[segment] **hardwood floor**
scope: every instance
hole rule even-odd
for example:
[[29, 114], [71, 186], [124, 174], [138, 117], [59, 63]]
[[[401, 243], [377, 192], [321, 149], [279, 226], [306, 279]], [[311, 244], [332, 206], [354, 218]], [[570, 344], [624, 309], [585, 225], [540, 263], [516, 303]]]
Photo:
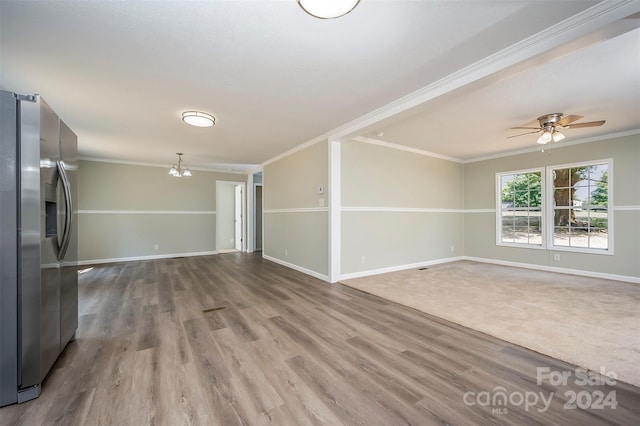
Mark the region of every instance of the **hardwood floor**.
[[[100, 265], [79, 277], [80, 323], [76, 340], [68, 346], [43, 385], [42, 396], [32, 402], [0, 408], [0, 425], [60, 424], [65, 425], [235, 425], [287, 425], [572, 424], [636, 424], [640, 416], [640, 389], [619, 382], [614, 385], [582, 385], [583, 375], [576, 367], [431, 316], [340, 285], [331, 285], [265, 260], [258, 255], [234, 254]], [[538, 385], [537, 368], [545, 369]]]

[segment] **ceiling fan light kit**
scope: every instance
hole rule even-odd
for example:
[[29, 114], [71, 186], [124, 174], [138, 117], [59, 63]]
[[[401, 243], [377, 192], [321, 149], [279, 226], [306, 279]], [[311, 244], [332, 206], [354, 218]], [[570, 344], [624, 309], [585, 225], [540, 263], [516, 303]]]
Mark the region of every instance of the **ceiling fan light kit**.
[[312, 16], [321, 19], [331, 19], [343, 16], [352, 11], [358, 4], [360, 0], [297, 0], [298, 5], [307, 13]]
[[529, 132], [507, 137], [510, 138], [542, 132], [537, 141], [538, 144], [545, 145], [552, 141], [555, 143], [565, 139], [565, 135], [560, 130], [575, 128], [595, 127], [603, 125], [606, 121], [604, 120], [580, 123], [573, 123], [583, 118], [583, 116], [577, 115], [573, 115], [563, 116], [563, 113], [552, 113], [538, 117], [539, 127], [513, 127], [510, 129], [521, 129], [534, 130]]
[[566, 136], [562, 133], [556, 130], [555, 130], [552, 135], [552, 138], [554, 142], [558, 142], [564, 139], [565, 137]]
[[538, 138], [537, 142], [538, 144], [542, 144], [543, 145], [549, 143], [552, 139], [552, 133], [549, 131], [547, 130], [542, 133], [542, 135]]

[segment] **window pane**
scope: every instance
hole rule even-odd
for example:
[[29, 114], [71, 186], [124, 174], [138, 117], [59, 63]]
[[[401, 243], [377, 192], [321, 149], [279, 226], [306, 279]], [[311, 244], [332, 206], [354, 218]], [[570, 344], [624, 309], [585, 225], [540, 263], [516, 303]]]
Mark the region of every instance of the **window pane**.
[[571, 219], [571, 209], [565, 208], [559, 208], [554, 210], [554, 226], [569, 226]]
[[553, 182], [554, 188], [567, 188], [571, 186], [570, 181], [570, 169], [555, 169], [554, 172], [554, 180]]
[[606, 177], [608, 170], [608, 164], [598, 164], [590, 167], [590, 179], [593, 181], [598, 181], [602, 180], [607, 181]]
[[542, 229], [539, 227], [530, 227], [529, 230], [529, 243], [531, 244], [542, 245]]
[[598, 180], [593, 181], [593, 185], [589, 187], [590, 193], [589, 195], [590, 199], [589, 201], [591, 206], [599, 206], [605, 209], [608, 204], [608, 176], [606, 170]]
[[590, 214], [589, 226], [592, 228], [597, 228], [607, 230], [608, 228], [608, 216], [606, 211], [602, 212], [603, 211], [591, 211]]
[[515, 229], [511, 226], [507, 226], [503, 225], [501, 232], [501, 241], [504, 242], [513, 242], [514, 240], [514, 234], [513, 229]]
[[571, 177], [570, 175], [571, 181], [570, 186], [575, 187], [573, 188], [580, 187], [585, 187], [589, 186], [590, 182], [590, 178], [589, 167], [583, 167], [581, 168], [575, 168], [571, 169]]
[[537, 212], [533, 211], [535, 212], [530, 212], [529, 217], [529, 225], [534, 228], [539, 229], [541, 226], [541, 220], [540, 211]]
[[590, 198], [590, 192], [593, 187], [587, 186], [585, 187], [578, 187], [574, 188], [573, 199], [572, 205], [576, 207], [588, 207], [589, 202]]
[[517, 207], [528, 207], [529, 205], [529, 195], [528, 191], [516, 191], [515, 194], [514, 206]]
[[517, 227], [515, 228], [514, 237], [514, 241], [517, 243], [527, 244], [529, 242], [528, 239], [528, 227]]
[[536, 238], [534, 244], [541, 245], [542, 237], [541, 223], [542, 189], [542, 171], [507, 174], [499, 176], [500, 187], [498, 188], [500, 199], [500, 242], [523, 244], [530, 244], [532, 238]]
[[571, 228], [570, 242], [570, 246], [572, 247], [589, 248], [589, 236], [587, 228], [575, 228]]
[[589, 210], [582, 209], [580, 208], [575, 208], [577, 209], [572, 209], [573, 214], [573, 218], [572, 223], [573, 223], [575, 227], [576, 225], [581, 226], [588, 226], [589, 220]]
[[569, 235], [570, 237], [569, 226], [565, 227], [554, 227], [554, 236], [553, 240], [554, 240], [553, 244], [557, 246], [569, 246]]
[[589, 247], [599, 249], [608, 249], [608, 230], [605, 228], [591, 228], [589, 231]]
[[502, 212], [502, 221], [503, 225], [513, 225], [515, 218], [515, 211], [513, 210], [507, 210]]
[[555, 206], [573, 206], [572, 200], [572, 196], [571, 192], [572, 192], [570, 188], [556, 188], [554, 192], [554, 196]]

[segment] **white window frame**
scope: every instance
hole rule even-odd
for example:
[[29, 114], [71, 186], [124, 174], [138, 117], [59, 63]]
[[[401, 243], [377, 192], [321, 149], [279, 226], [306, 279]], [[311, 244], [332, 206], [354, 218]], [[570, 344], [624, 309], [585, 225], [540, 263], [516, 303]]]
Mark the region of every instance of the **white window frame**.
[[[614, 255], [614, 185], [613, 158], [554, 165], [544, 167], [509, 171], [495, 173], [496, 227], [496, 245], [501, 246], [534, 249], [605, 255]], [[608, 190], [607, 217], [607, 249], [560, 246], [554, 245], [554, 188], [553, 171], [557, 169], [592, 166], [600, 164], [607, 164]], [[541, 172], [541, 216], [542, 244], [502, 242], [502, 204], [501, 181], [502, 176], [531, 173], [532, 172]]]
[[[496, 245], [501, 246], [514, 247], [540, 250], [546, 248], [546, 235], [547, 231], [546, 220], [546, 206], [547, 202], [546, 195], [546, 175], [544, 167], [510, 171], [499, 172], [495, 174], [496, 183]], [[507, 175], [525, 174], [539, 172], [541, 180], [541, 196], [540, 217], [541, 223], [540, 227], [541, 231], [541, 244], [506, 242], [502, 242], [502, 201], [501, 180], [502, 176]]]
[[[613, 192], [613, 159], [609, 158], [607, 159], [595, 160], [580, 162], [547, 166], [546, 171], [547, 193], [549, 194], [549, 198], [546, 203], [545, 217], [549, 218], [546, 229], [547, 239], [547, 249], [555, 251], [561, 251], [583, 253], [606, 255], [614, 255], [614, 247]], [[607, 249], [578, 247], [558, 246], [554, 245], [554, 207], [554, 194], [553, 171], [556, 169], [591, 166], [600, 164], [607, 164], [608, 203], [607, 204]]]

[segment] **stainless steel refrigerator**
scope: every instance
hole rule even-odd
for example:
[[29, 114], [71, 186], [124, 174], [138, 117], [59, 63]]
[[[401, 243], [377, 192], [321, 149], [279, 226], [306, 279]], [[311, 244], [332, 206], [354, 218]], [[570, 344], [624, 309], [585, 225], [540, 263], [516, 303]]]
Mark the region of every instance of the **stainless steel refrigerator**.
[[77, 176], [77, 137], [39, 95], [22, 95], [0, 90], [0, 343], [0, 406], [27, 401], [39, 396], [41, 384], [65, 346], [74, 338], [78, 323], [77, 230], [74, 212]]

